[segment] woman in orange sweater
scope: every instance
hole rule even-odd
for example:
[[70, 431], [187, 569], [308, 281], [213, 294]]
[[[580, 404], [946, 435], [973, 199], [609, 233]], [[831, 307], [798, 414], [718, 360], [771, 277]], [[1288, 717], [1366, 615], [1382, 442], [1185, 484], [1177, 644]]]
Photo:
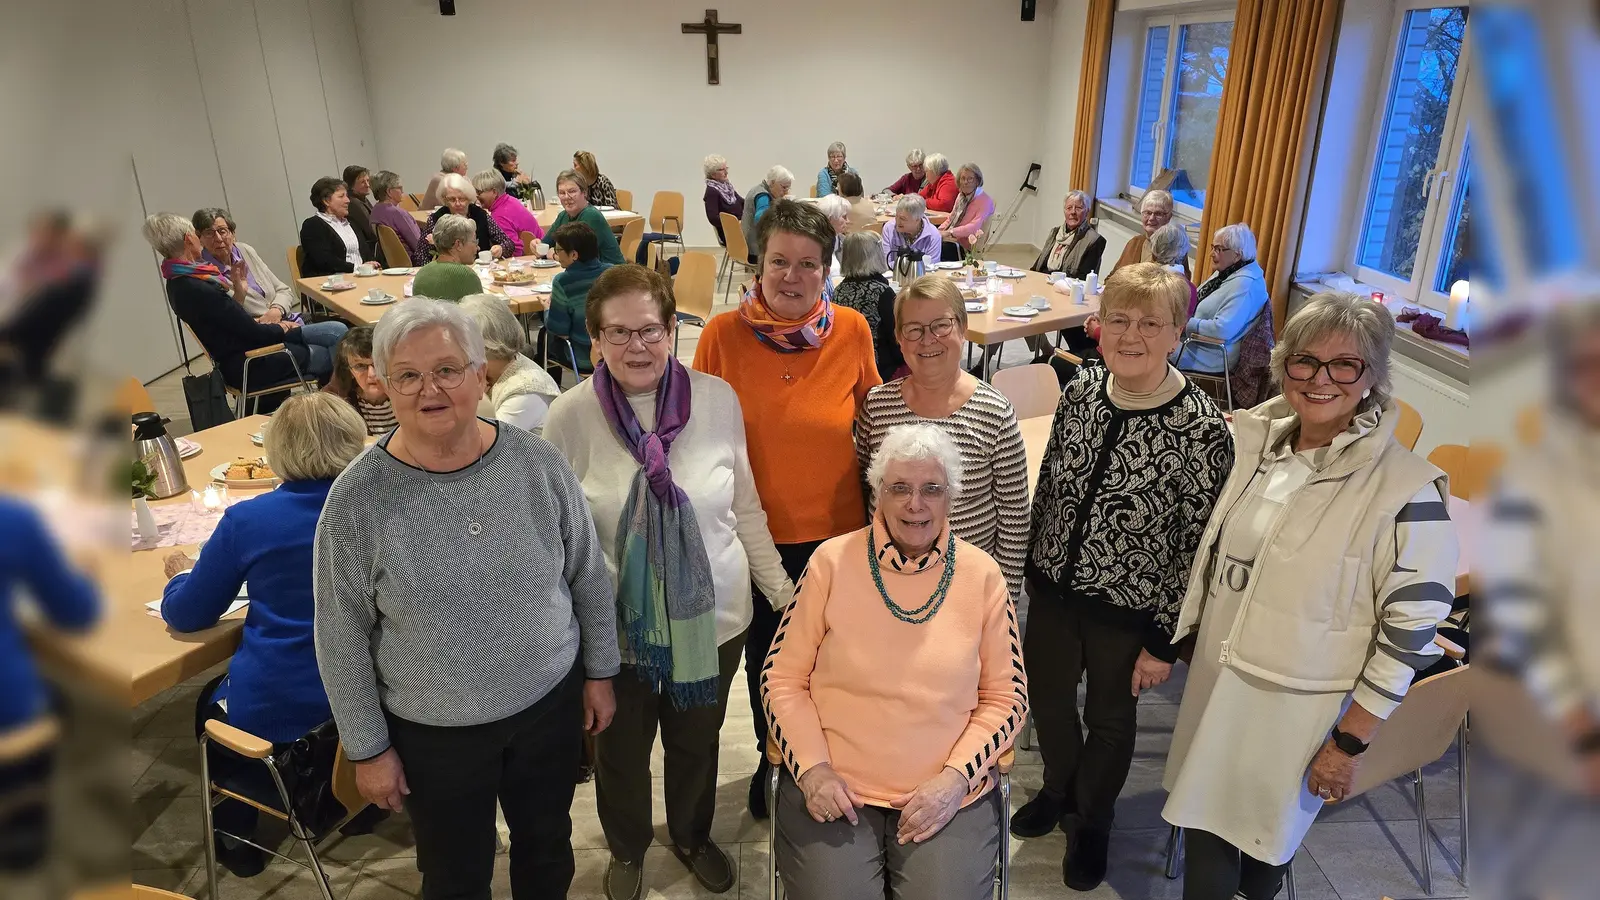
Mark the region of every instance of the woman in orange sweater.
[[[761, 217], [757, 234], [758, 280], [743, 297], [738, 309], [713, 317], [698, 340], [693, 368], [728, 381], [741, 401], [751, 467], [772, 535], [788, 575], [797, 582], [814, 550], [826, 539], [862, 528], [867, 520], [852, 432], [854, 419], [870, 388], [882, 383], [876, 368], [871, 329], [860, 312], [834, 304], [824, 295], [836, 236], [832, 224], [813, 204], [779, 200]], [[758, 588], [744, 652], [757, 747], [765, 747], [767, 730], [759, 699], [759, 674], [780, 615]], [[769, 772], [764, 755], [748, 791], [750, 810], [757, 819], [767, 817], [765, 785]]]
[[785, 764], [774, 811], [777, 871], [793, 899], [883, 896], [888, 884], [899, 897], [975, 900], [990, 897], [1001, 830], [995, 763], [1013, 741], [1027, 714], [1026, 678], [1016, 639], [1017, 625], [1005, 578], [991, 556], [952, 535], [947, 524], [951, 497], [962, 483], [963, 460], [953, 440], [936, 425], [920, 424], [892, 428], [870, 465], [868, 477], [878, 503], [871, 525], [827, 542], [817, 550], [774, 640], [761, 688], [771, 728]]

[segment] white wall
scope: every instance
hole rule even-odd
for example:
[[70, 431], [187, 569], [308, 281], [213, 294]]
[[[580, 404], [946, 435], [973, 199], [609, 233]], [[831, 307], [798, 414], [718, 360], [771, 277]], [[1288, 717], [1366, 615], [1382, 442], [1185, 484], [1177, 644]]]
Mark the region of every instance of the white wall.
[[[702, 157], [717, 152], [729, 158], [731, 179], [743, 193], [777, 163], [796, 173], [796, 194], [806, 196], [831, 141], [843, 140], [869, 191], [879, 190], [904, 173], [903, 156], [912, 146], [981, 165], [1000, 211], [1009, 205], [1031, 161], [1064, 171], [1070, 160], [1040, 160], [1053, 21], [1044, 9], [1036, 22], [1021, 22], [1017, 3], [972, 3], [961, 0], [825, 0], [801, 5], [739, 0], [718, 4], [720, 19], [743, 26], [743, 34], [721, 37], [721, 85], [707, 86], [704, 38], [680, 33], [680, 24], [701, 18], [705, 4], [594, 0], [573, 6], [500, 0], [461, 2], [456, 17], [440, 17], [434, 0], [354, 0], [382, 165], [401, 174], [410, 190], [421, 191], [447, 145], [466, 150], [472, 171], [488, 168], [492, 146], [506, 140], [519, 148], [522, 168], [534, 174], [553, 198], [553, 178], [579, 148], [595, 152], [603, 172], [645, 208], [657, 189], [684, 193], [688, 244], [714, 247], [715, 237], [703, 213]], [[1031, 201], [1005, 239], [1034, 241]], [[1083, 0], [1062, 0], [1061, 8], [1081, 7]]]
[[1040, 161], [1043, 166], [1031, 229], [1024, 229], [1021, 218], [1006, 237], [1006, 242], [1040, 244], [1051, 229], [1061, 223], [1061, 200], [1070, 187], [1069, 181], [1076, 130], [1076, 123], [1088, 0], [1060, 0], [1055, 4], [1045, 77], [1047, 89]]

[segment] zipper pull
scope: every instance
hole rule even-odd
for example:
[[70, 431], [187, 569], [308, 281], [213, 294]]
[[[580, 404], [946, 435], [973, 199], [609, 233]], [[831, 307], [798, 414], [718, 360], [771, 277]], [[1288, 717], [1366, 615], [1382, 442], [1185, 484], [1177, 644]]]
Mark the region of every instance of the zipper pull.
[[1221, 643], [1220, 654], [1220, 663], [1227, 665], [1229, 663], [1230, 651], [1230, 642], [1225, 640]]

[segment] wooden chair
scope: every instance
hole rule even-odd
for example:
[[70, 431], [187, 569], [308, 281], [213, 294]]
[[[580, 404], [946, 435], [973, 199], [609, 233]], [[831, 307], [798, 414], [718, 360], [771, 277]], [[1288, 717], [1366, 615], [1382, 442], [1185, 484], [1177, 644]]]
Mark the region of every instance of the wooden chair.
[[[130, 900], [190, 900], [189, 896], [144, 885], [133, 884], [131, 888]], [[81, 894], [77, 900], [84, 900]]]
[[1062, 391], [1055, 371], [1050, 365], [1036, 363], [1001, 369], [994, 373], [990, 381], [992, 386], [1010, 401], [1018, 419], [1022, 419], [1053, 415], [1060, 401]]
[[654, 195], [649, 216], [650, 227], [653, 232], [665, 235], [680, 246], [680, 255], [686, 251], [682, 235], [685, 199], [681, 192], [673, 191], [658, 191]]
[[818, 192], [814, 182], [809, 189], [809, 197], [814, 199], [818, 197]]
[[[314, 378], [309, 378], [302, 373], [297, 362], [284, 343], [280, 343], [247, 351], [244, 355], [244, 360], [240, 387], [236, 388], [224, 382], [224, 389], [227, 395], [234, 398], [234, 418], [244, 418], [252, 403], [263, 397], [293, 391], [297, 386], [313, 392], [321, 389]], [[249, 383], [249, 371], [251, 362], [280, 353], [287, 355], [295, 374], [294, 379], [251, 389]], [[217, 366], [217, 359], [202, 344], [201, 348], [211, 360], [213, 367]]]
[[1538, 444], [1542, 438], [1544, 430], [1543, 411], [1539, 406], [1530, 406], [1522, 408], [1517, 414], [1515, 421], [1515, 431], [1518, 441], [1526, 446], [1532, 446]]
[[1414, 450], [1423, 429], [1423, 420], [1419, 412], [1409, 404], [1398, 398], [1393, 398], [1400, 416], [1394, 435], [1395, 439], [1403, 446], [1410, 450]]
[[301, 273], [305, 251], [298, 244], [289, 248], [287, 252], [287, 261], [290, 278], [289, 282], [294, 288], [301, 301], [302, 307], [306, 312], [308, 319], [313, 318], [312, 313], [313, 308], [320, 308], [320, 304], [316, 304], [312, 298], [300, 292], [298, 286], [298, 281], [303, 277]]
[[397, 205], [403, 210], [408, 212], [412, 212], [420, 210], [420, 200], [416, 195], [406, 194], [401, 199]]
[[1494, 476], [1505, 462], [1505, 451], [1495, 444], [1484, 442], [1475, 442], [1471, 447], [1454, 444], [1443, 444], [1436, 447], [1428, 456], [1429, 461], [1446, 472], [1449, 478], [1451, 495], [1469, 501], [1476, 499], [1487, 491]]
[[643, 237], [645, 224], [643, 219], [637, 219], [630, 222], [624, 227], [619, 240], [619, 244], [625, 263], [631, 263], [635, 262], [638, 247]]
[[683, 323], [690, 323], [703, 328], [709, 320], [714, 302], [716, 265], [711, 255], [704, 252], [684, 252], [679, 258], [679, 269], [673, 279], [673, 291], [676, 303], [676, 315], [678, 326], [674, 333], [674, 356], [678, 351], [679, 337]]
[[726, 243], [726, 256], [728, 275], [727, 289], [723, 291], [724, 297], [732, 289], [734, 282], [735, 267], [739, 267], [753, 275], [759, 272], [759, 266], [749, 262], [751, 251], [746, 242], [739, 219], [724, 211], [720, 216]]
[[113, 408], [131, 415], [143, 412], [154, 412], [158, 410], [144, 384], [134, 377], [129, 377], [116, 389], [113, 400]]
[[633, 211], [634, 198], [631, 190], [616, 189], [616, 193], [618, 208], [625, 211]]
[[405, 195], [415, 206], [415, 209], [421, 211], [424, 207], [423, 203], [424, 199], [424, 194], [413, 193]]
[[384, 266], [391, 268], [406, 268], [412, 266], [409, 252], [395, 230], [389, 226], [381, 223], [375, 226], [381, 254], [384, 260]]
[[535, 255], [536, 247], [540, 240], [530, 231], [524, 230], [519, 232], [519, 239], [523, 246], [523, 256], [531, 256]]

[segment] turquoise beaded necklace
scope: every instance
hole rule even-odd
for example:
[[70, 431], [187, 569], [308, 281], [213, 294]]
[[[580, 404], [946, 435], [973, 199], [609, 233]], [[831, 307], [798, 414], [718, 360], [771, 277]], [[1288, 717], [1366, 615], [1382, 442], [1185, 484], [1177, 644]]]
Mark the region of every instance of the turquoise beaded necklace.
[[914, 610], [906, 610], [891, 598], [883, 582], [877, 554], [874, 524], [869, 527], [868, 555], [870, 568], [874, 583], [887, 608], [897, 619], [912, 624], [922, 624], [931, 620], [941, 607], [945, 599], [952, 579], [955, 562], [955, 537], [953, 532], [949, 534], [945, 554], [943, 573], [936, 589], [924, 605]]

